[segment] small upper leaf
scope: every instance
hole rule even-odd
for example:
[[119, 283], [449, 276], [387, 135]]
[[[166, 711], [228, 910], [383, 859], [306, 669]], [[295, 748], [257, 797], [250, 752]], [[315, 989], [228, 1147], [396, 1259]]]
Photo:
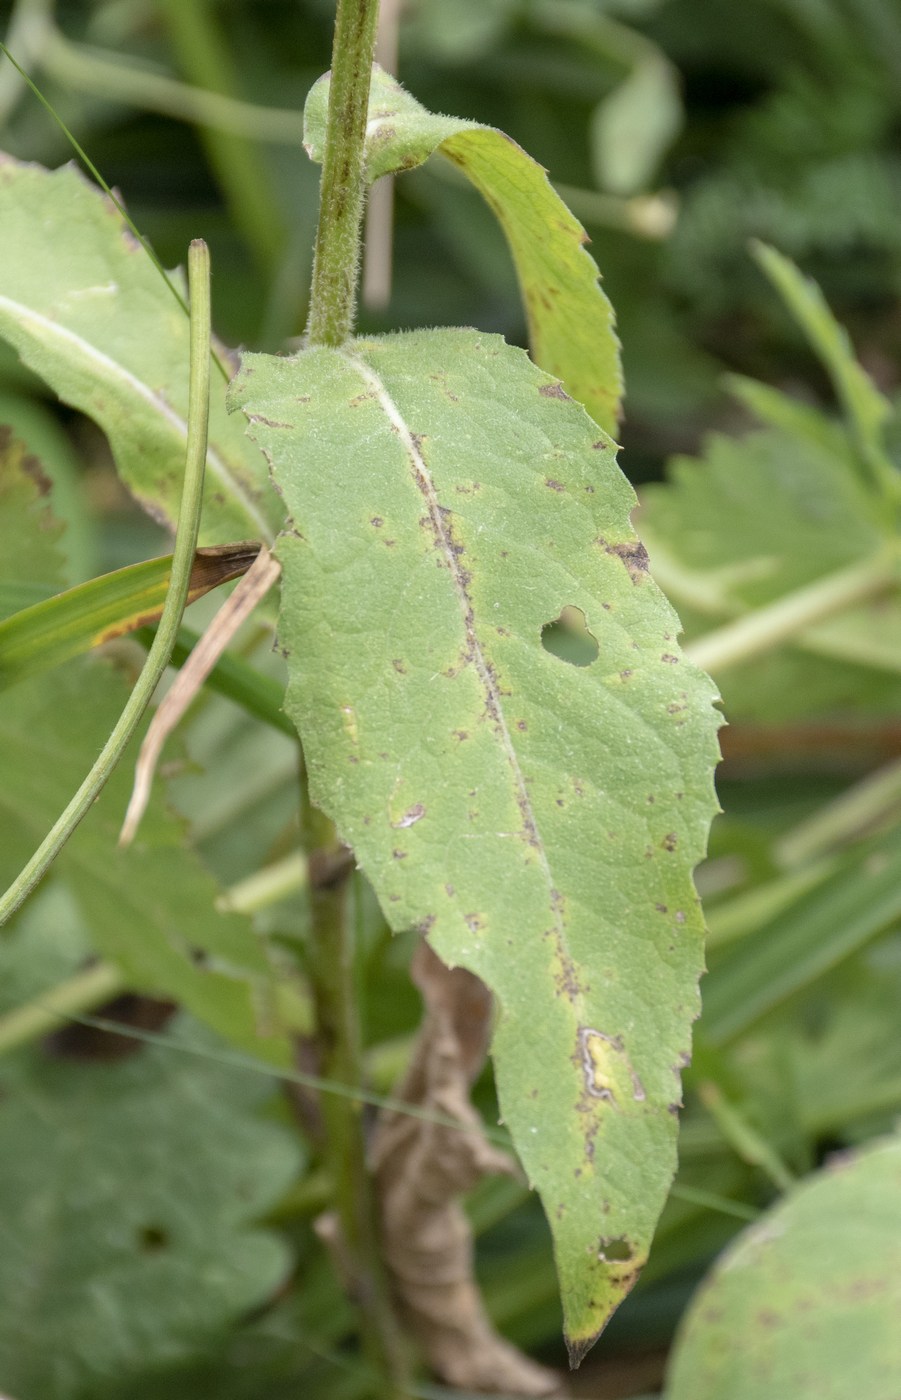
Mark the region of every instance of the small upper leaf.
[[[523, 294], [533, 357], [542, 368], [562, 381], [569, 394], [582, 403], [607, 433], [616, 433], [622, 390], [622, 377], [612, 307], [600, 287], [598, 269], [583, 245], [588, 241], [584, 230], [551, 186], [542, 167], [503, 132], [472, 121], [430, 114], [391, 77], [376, 66], [373, 72], [367, 133], [367, 172], [370, 182], [386, 174], [415, 168], [437, 152], [457, 166], [477, 188], [494, 211], [509, 243]], [[305, 109], [304, 141], [312, 157], [321, 161], [329, 90], [329, 74], [312, 87]]]
[[[714, 802], [711, 777], [716, 751], [712, 685], [678, 653], [678, 620], [646, 573], [646, 556], [628, 521], [634, 495], [614, 464], [612, 444], [558, 384], [497, 337], [452, 330], [356, 342], [345, 351], [311, 350], [290, 361], [250, 355], [231, 391], [269, 460], [293, 524], [278, 545], [284, 573], [280, 639], [289, 652], [288, 710], [302, 732], [313, 799], [331, 815], [372, 882], [393, 928], [420, 927], [444, 960], [473, 970], [498, 994], [500, 1015], [493, 1046], [502, 1110], [530, 1178], [541, 1194], [553, 1230], [570, 1346], [577, 1359], [590, 1344], [643, 1265], [673, 1173], [680, 1070], [687, 1060], [702, 960], [702, 924], [689, 872], [702, 855]], [[569, 607], [579, 609], [600, 651], [592, 665], [572, 666], [543, 647], [543, 631]]]
[[[177, 514], [185, 457], [189, 351], [189, 322], [111, 201], [86, 182], [73, 165], [51, 172], [2, 157], [0, 163], [0, 334], [64, 401], [93, 418], [108, 435], [122, 480], [153, 515], [171, 524]], [[214, 381], [211, 396], [205, 503], [201, 531], [205, 541], [271, 537], [281, 513], [267, 485], [264, 465], [226, 416], [221, 381]]]

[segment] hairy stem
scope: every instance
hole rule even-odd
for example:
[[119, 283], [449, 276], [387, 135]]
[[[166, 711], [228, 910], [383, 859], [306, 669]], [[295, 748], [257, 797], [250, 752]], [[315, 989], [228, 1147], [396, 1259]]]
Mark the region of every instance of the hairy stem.
[[[307, 879], [311, 926], [309, 954], [309, 972], [313, 997], [320, 1076], [347, 1086], [362, 1086], [364, 1066], [356, 980], [356, 922], [349, 867], [331, 822], [311, 806], [304, 781], [301, 802], [301, 831], [307, 858]], [[367, 1164], [362, 1099], [324, 1095], [320, 1099], [324, 1158], [334, 1186], [333, 1204], [341, 1228], [336, 1252], [344, 1261], [347, 1287], [359, 1308], [364, 1349], [379, 1380], [379, 1395], [389, 1400], [402, 1400], [408, 1394], [403, 1384], [404, 1364], [400, 1334], [394, 1314], [378, 1236], [372, 1181]]]
[[186, 467], [171, 569], [170, 584], [156, 636], [136, 684], [103, 750], [72, 800], [14, 882], [0, 898], [0, 925], [11, 916], [35, 887], [99, 795], [131, 739], [168, 664], [177, 636], [189, 591], [200, 521], [208, 426], [210, 366], [210, 291], [209, 254], [206, 244], [196, 239], [190, 246], [188, 267], [191, 304], [191, 352]]
[[364, 146], [372, 65], [379, 5], [377, 0], [338, 0], [327, 124], [320, 191], [320, 207], [307, 332], [309, 344], [340, 347], [352, 334], [358, 281], [365, 179]]

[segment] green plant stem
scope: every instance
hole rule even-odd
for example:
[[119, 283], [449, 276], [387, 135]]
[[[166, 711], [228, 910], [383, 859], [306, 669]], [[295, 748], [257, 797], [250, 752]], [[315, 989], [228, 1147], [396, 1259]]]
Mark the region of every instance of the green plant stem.
[[[303, 780], [301, 799], [301, 836], [306, 853], [310, 921], [309, 972], [315, 1012], [315, 1042], [319, 1056], [319, 1072], [325, 1079], [363, 1087], [364, 1063], [358, 1006], [355, 913], [350, 895], [349, 874], [332, 823], [312, 806]], [[402, 1347], [380, 1251], [373, 1186], [366, 1159], [362, 1099], [326, 1095], [321, 1098], [324, 1162], [334, 1184], [333, 1202], [340, 1223], [341, 1249], [347, 1258], [350, 1290], [359, 1307], [363, 1345], [370, 1363], [381, 1380], [380, 1399], [401, 1400], [406, 1396]]]
[[210, 299], [209, 252], [202, 240], [191, 243], [188, 260], [191, 326], [190, 382], [185, 475], [174, 548], [170, 584], [156, 636], [143, 669], [119, 719], [94, 766], [57, 822], [7, 891], [0, 898], [0, 925], [7, 920], [35, 887], [99, 795], [133, 735], [168, 664], [175, 643], [188, 594], [201, 514], [209, 406], [210, 352]]
[[320, 210], [313, 270], [310, 311], [307, 333], [309, 344], [340, 347], [352, 334], [359, 274], [361, 230], [365, 188], [364, 149], [370, 85], [379, 5], [377, 0], [338, 0], [326, 133], [320, 189]]
[[883, 591], [897, 581], [897, 563], [885, 552], [875, 558], [826, 576], [697, 639], [686, 646], [685, 651], [692, 661], [715, 676], [731, 666], [737, 665], [795, 638], [807, 627]]
[[0, 1018], [0, 1055], [6, 1054], [59, 1029], [60, 1022], [92, 1010], [113, 998], [126, 989], [127, 981], [118, 967], [106, 962], [100, 962], [73, 977], [42, 993], [40, 997], [24, 1004]]

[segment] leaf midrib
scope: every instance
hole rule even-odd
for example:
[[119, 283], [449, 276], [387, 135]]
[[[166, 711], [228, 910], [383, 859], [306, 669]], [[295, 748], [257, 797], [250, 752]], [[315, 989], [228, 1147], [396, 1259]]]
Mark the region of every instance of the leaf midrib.
[[[36, 339], [57, 340], [73, 347], [83, 360], [92, 363], [105, 373], [106, 379], [117, 380], [144, 401], [172, 427], [182, 439], [187, 440], [187, 422], [141, 379], [81, 336], [46, 315], [11, 298], [0, 295], [0, 309], [7, 309], [17, 323], [29, 328]], [[233, 497], [260, 531], [260, 537], [267, 543], [273, 543], [274, 533], [257, 505], [236, 480], [226, 462], [215, 448], [208, 447], [207, 466]]]
[[515, 786], [517, 803], [523, 822], [523, 836], [537, 853], [548, 888], [548, 902], [561, 950], [568, 952], [565, 928], [559, 907], [561, 898], [554, 881], [547, 850], [540, 832], [511, 734], [507, 725], [499, 691], [494, 681], [480, 642], [471, 600], [441, 512], [440, 503], [433, 479], [415, 437], [380, 377], [365, 361], [347, 351], [341, 351], [342, 356], [375, 395], [380, 408], [397, 433], [406, 455], [414, 483], [423, 495], [436, 544], [442, 549], [453, 584], [469, 650], [486, 698], [486, 710], [496, 729]]

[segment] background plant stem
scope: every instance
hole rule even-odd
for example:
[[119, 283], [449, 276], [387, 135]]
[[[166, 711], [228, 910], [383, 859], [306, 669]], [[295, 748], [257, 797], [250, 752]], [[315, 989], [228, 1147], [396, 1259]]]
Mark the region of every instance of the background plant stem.
[[320, 193], [320, 208], [307, 332], [310, 345], [342, 346], [352, 333], [359, 271], [362, 217], [364, 201], [364, 144], [373, 56], [379, 5], [377, 0], [339, 0], [332, 58], [331, 83]]
[[[310, 922], [309, 971], [315, 1012], [316, 1040], [320, 1076], [347, 1085], [362, 1085], [364, 1069], [356, 969], [356, 932], [350, 873], [332, 823], [310, 803], [304, 776], [301, 785], [301, 831], [307, 858]], [[373, 1188], [366, 1159], [362, 1100], [323, 1094], [320, 1098], [324, 1160], [334, 1186], [333, 1204], [340, 1224], [341, 1238], [335, 1252], [346, 1261], [346, 1285], [360, 1311], [362, 1345], [379, 1380], [377, 1395], [388, 1400], [402, 1400], [409, 1393], [403, 1383], [404, 1363], [400, 1333], [394, 1315], [379, 1244]]]

